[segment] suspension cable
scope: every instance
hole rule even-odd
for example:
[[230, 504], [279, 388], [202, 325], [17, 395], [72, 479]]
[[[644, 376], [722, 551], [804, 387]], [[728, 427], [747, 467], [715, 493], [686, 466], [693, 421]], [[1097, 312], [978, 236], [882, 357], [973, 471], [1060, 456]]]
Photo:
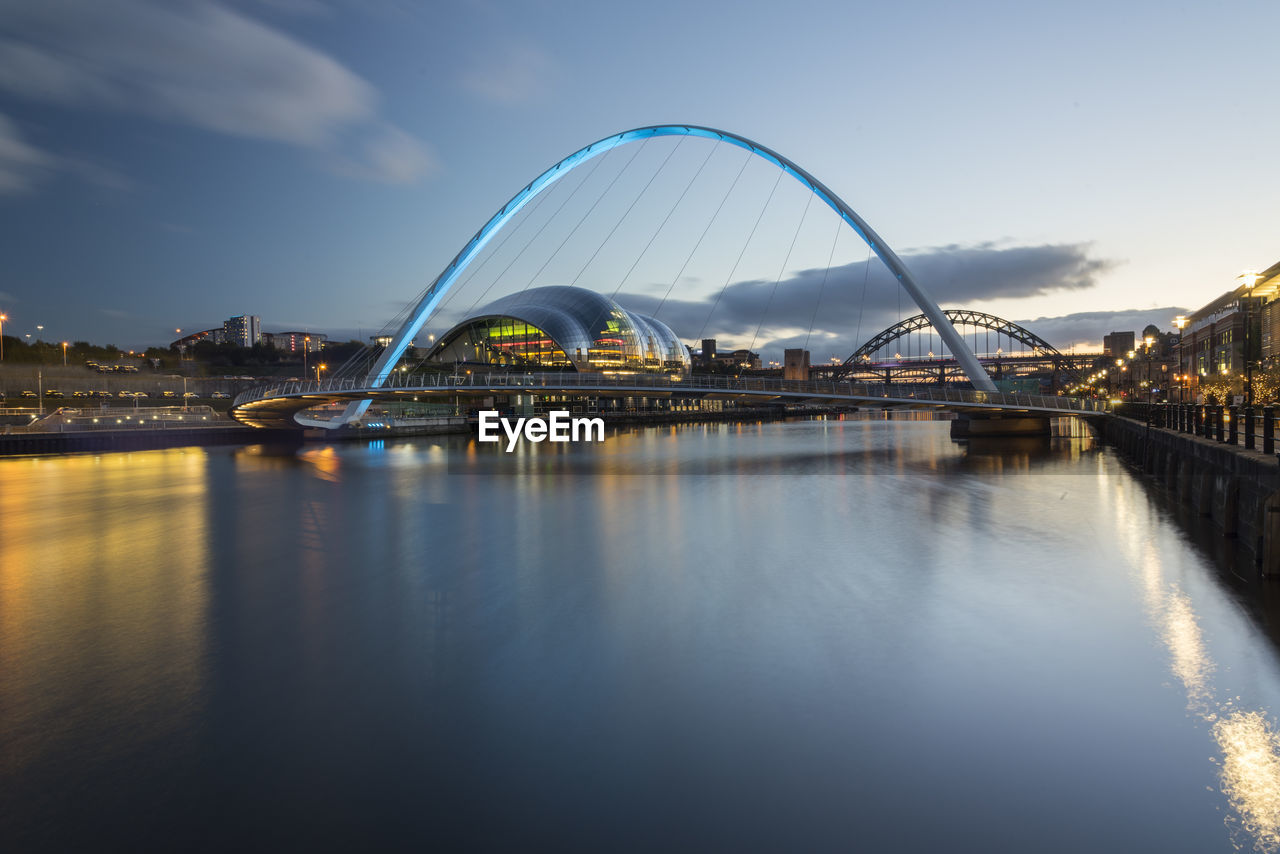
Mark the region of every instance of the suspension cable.
[[828, 260], [821, 283], [814, 311], [805, 340], [804, 349], [808, 350], [809, 342], [821, 305], [822, 299], [839, 238], [844, 230], [844, 222], [837, 217], [836, 222], [836, 228], [829, 254]]
[[814, 194], [810, 193], [808, 196], [804, 210], [799, 221], [767, 302], [747, 352], [754, 351], [755, 344], [770, 309], [777, 290], [783, 277], [813, 200]]
[[772, 200], [784, 172], [780, 169], [768, 197], [731, 269], [706, 318], [700, 331], [698, 338], [701, 339], [712, 316], [738, 268], [747, 248], [750, 244]]

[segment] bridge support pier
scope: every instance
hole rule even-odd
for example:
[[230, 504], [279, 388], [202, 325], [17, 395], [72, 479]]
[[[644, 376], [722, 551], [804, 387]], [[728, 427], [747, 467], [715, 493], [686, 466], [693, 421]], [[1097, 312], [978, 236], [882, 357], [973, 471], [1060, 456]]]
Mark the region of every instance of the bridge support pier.
[[1019, 437], [1048, 437], [1051, 433], [1049, 417], [1003, 415], [999, 414], [960, 413], [956, 419], [951, 422], [950, 435], [952, 439]]

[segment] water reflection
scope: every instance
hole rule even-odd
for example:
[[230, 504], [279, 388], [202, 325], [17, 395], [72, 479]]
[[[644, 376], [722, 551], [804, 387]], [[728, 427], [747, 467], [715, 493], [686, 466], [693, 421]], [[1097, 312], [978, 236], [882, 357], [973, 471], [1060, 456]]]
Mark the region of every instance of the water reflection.
[[1219, 784], [1234, 814], [1225, 817], [1236, 850], [1248, 848], [1268, 854], [1280, 851], [1280, 738], [1264, 711], [1239, 709], [1233, 700], [1219, 701], [1214, 694], [1211, 677], [1217, 667], [1206, 649], [1203, 634], [1189, 597], [1174, 583], [1165, 581], [1158, 549], [1140, 547], [1135, 540], [1127, 542], [1143, 572], [1144, 601], [1170, 656], [1170, 668], [1187, 693], [1187, 711], [1210, 726], [1213, 737], [1221, 753]]
[[[1236, 844], [1269, 846], [1274, 835], [1275, 740], [1264, 710], [1280, 704], [1280, 673], [1222, 593], [1196, 587], [1206, 568], [1193, 551], [1168, 542], [1170, 529], [1115, 459], [1084, 438], [1013, 444], [1002, 451], [951, 442], [945, 425], [918, 419], [850, 419], [808, 423], [681, 426], [622, 430], [595, 447], [528, 446], [511, 456], [463, 437], [309, 448], [289, 457], [247, 449], [0, 463], [0, 821], [64, 823], [75, 794], [111, 792], [64, 849], [93, 848], [103, 822], [131, 841], [138, 804], [174, 819], [176, 838], [227, 850], [288, 820], [300, 847], [635, 850], [1216, 850], [1226, 843], [1220, 811], [1231, 808]], [[1215, 679], [1259, 676], [1232, 705], [1215, 700]], [[1223, 756], [1221, 768], [1205, 763], [1210, 728]], [[1116, 572], [1116, 549], [1133, 572]]]
[[[204, 688], [207, 593], [206, 510], [206, 456], [202, 451], [180, 449], [131, 454], [5, 461], [0, 497], [0, 684], [0, 782], [29, 768], [46, 769], [68, 761], [119, 762], [184, 738], [199, 719]], [[115, 738], [86, 741], [84, 735], [106, 725], [116, 730]]]

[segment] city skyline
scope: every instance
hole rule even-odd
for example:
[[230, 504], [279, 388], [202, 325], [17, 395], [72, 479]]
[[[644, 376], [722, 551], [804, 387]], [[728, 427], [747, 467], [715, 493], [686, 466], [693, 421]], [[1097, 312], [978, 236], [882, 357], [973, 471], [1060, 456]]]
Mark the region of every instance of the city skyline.
[[1271, 190], [1266, 162], [1268, 74], [1250, 62], [1240, 36], [1275, 22], [1275, 10], [1247, 3], [1225, 9], [1172, 11], [1150, 4], [1009, 11], [994, 3], [956, 9], [929, 3], [889, 9], [810, 3], [791, 10], [794, 29], [775, 26], [768, 7], [655, 5], [649, 11], [479, 3], [443, 10], [336, 2], [34, 3], [0, 2], [0, 221], [14, 239], [0, 293], [7, 334], [20, 336], [41, 324], [51, 338], [146, 346], [247, 306], [274, 327], [324, 330], [337, 339], [372, 334], [416, 295], [499, 205], [542, 169], [594, 138], [652, 121], [691, 121], [741, 132], [789, 155], [843, 196], [877, 228], [939, 300], [1024, 321], [1058, 346], [1170, 319], [1231, 289], [1240, 270], [1269, 267], [1279, 250], [1263, 211]]

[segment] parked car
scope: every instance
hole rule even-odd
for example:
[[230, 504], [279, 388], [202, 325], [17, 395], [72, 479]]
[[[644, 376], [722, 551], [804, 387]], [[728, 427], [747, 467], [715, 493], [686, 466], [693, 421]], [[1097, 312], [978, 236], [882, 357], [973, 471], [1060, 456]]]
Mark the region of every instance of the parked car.
[[23, 390], [20, 394], [20, 398], [37, 398], [38, 396], [36, 392], [29, 390]]
[[214, 392], [211, 396], [212, 399], [230, 399], [231, 397], [230, 393], [220, 392]]
[[50, 389], [45, 392], [45, 396], [51, 398], [60, 398], [64, 397], [64, 393], [59, 390], [55, 389]]
[[121, 390], [117, 396], [121, 398], [129, 398], [133, 396], [133, 392], [125, 390]]
[[99, 390], [92, 393], [94, 397], [101, 398], [109, 398], [112, 396], [110, 392], [105, 390]]
[[91, 397], [93, 393], [89, 391], [78, 390], [73, 392], [71, 396], [78, 398], [86, 398]]
[[166, 390], [161, 393], [161, 397], [166, 398], [173, 398], [177, 397], [177, 393], [172, 390]]
[[196, 398], [199, 396], [194, 392], [187, 391], [183, 393], [184, 399], [189, 399]]

